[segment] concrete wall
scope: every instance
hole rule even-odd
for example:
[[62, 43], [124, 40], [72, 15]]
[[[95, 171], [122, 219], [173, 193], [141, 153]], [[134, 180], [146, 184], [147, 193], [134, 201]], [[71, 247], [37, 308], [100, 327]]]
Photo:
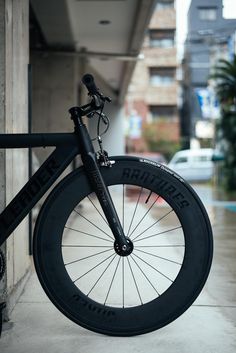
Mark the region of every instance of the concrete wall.
[[[0, 82], [0, 125], [1, 133], [19, 133], [27, 132], [28, 128], [28, 60], [29, 56], [28, 43], [28, 0], [0, 0], [0, 40], [1, 46], [0, 65], [1, 69]], [[5, 281], [5, 285], [8, 296], [8, 311], [10, 312], [21, 290], [30, 266], [28, 235], [28, 218], [22, 222], [14, 233], [6, 242], [7, 270]], [[1, 184], [1, 209], [7, 204], [25, 183], [28, 178], [28, 150], [9, 150], [0, 153]]]
[[[33, 53], [31, 55], [32, 77], [32, 132], [68, 132], [73, 131], [73, 123], [70, 119], [68, 111], [69, 107], [77, 105], [78, 91], [77, 89], [79, 77], [78, 68], [78, 58], [61, 55]], [[44, 160], [46, 155], [52, 150], [50, 149], [35, 149], [35, 153], [39, 159], [40, 163]]]
[[[5, 20], [5, 5], [4, 1], [0, 1], [0, 131], [3, 132], [5, 131], [5, 24], [4, 26]], [[0, 212], [4, 208], [5, 204], [5, 151], [0, 149]], [[3, 299], [3, 294], [5, 290], [6, 286], [6, 278], [5, 276], [1, 282], [0, 280], [0, 303]], [[6, 244], [2, 244], [2, 250], [6, 253]]]
[[69, 118], [68, 109], [77, 103], [77, 86], [78, 82], [77, 63], [78, 59], [74, 57], [50, 54], [38, 54], [33, 52], [30, 59], [32, 68], [32, 102], [33, 132], [49, 132], [47, 131], [62, 132], [71, 131], [72, 124]]
[[[31, 57], [32, 73], [32, 132], [68, 132], [73, 131], [73, 123], [70, 119], [68, 109], [73, 106], [80, 104], [84, 104], [88, 102], [87, 91], [81, 87], [80, 82], [82, 76], [85, 72], [83, 63], [77, 58], [73, 56], [69, 56], [52, 54], [43, 55], [38, 53], [32, 53]], [[105, 147], [109, 150], [109, 154], [124, 154], [124, 148], [123, 109], [118, 105], [113, 103], [106, 105], [105, 111], [111, 119], [111, 123], [109, 131], [104, 138]], [[52, 149], [35, 149], [35, 153], [39, 159], [40, 163], [44, 160], [46, 156]], [[96, 135], [96, 127], [97, 119], [91, 119], [88, 124], [92, 137]], [[82, 92], [78, 91], [82, 88]]]

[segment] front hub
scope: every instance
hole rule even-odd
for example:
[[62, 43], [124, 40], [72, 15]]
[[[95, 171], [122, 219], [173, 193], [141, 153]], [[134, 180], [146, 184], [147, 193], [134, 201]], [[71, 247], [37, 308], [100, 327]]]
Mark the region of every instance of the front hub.
[[133, 242], [128, 238], [126, 236], [126, 241], [127, 243], [125, 245], [121, 246], [120, 247], [117, 241], [114, 242], [114, 248], [117, 254], [121, 256], [127, 256], [131, 254], [133, 250], [134, 246], [133, 247]]

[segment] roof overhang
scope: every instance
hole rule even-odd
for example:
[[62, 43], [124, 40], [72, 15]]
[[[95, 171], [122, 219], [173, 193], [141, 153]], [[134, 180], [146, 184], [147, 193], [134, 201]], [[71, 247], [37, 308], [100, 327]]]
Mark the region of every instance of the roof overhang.
[[63, 0], [31, 0], [32, 8], [46, 43], [46, 47], [40, 49], [61, 55], [70, 55], [77, 56], [84, 66], [86, 71], [89, 71], [99, 78], [100, 84], [105, 85], [112, 95], [119, 103], [123, 103], [124, 99], [131, 76], [140, 52], [146, 30], [155, 4], [155, 0]]

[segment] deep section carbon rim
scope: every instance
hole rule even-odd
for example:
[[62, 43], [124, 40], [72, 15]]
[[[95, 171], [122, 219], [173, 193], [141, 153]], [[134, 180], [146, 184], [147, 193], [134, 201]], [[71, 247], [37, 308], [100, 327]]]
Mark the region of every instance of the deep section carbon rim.
[[75, 171], [58, 184], [49, 196], [41, 211], [35, 228], [34, 245], [34, 257], [36, 270], [41, 283], [48, 296], [61, 312], [78, 324], [93, 331], [111, 335], [126, 336], [141, 334], [163, 327], [178, 317], [190, 306], [200, 293], [209, 273], [212, 257], [212, 236], [209, 220], [202, 204], [194, 192], [188, 185], [162, 168], [130, 158], [118, 158], [112, 168], [101, 168], [105, 182], [108, 186], [126, 235], [133, 244], [133, 251], [127, 256], [121, 256], [117, 253], [113, 237], [105, 217], [82, 169]]

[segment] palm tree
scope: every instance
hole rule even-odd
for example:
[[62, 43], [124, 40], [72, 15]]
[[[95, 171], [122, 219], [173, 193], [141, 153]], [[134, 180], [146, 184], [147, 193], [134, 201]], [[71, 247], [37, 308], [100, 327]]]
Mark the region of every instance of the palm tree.
[[227, 189], [232, 190], [236, 190], [236, 55], [234, 55], [232, 62], [223, 59], [219, 60], [217, 64], [214, 69], [214, 73], [209, 77], [215, 80], [215, 90], [221, 106], [221, 117], [218, 126], [225, 141], [225, 156], [224, 169], [226, 180], [226, 185]]
[[226, 104], [235, 105], [236, 93], [236, 56], [235, 54], [232, 62], [222, 59], [220, 59], [215, 67], [214, 72], [210, 77], [216, 80], [216, 93], [221, 104], [225, 105]]

